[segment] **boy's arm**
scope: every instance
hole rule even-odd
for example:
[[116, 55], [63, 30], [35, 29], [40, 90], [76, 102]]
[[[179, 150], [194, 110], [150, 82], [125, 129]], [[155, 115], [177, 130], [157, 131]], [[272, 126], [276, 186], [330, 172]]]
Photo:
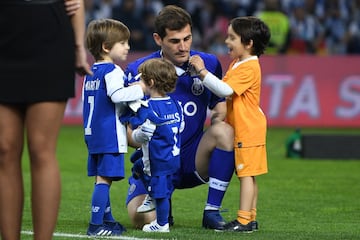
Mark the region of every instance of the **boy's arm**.
[[142, 99], [144, 97], [144, 93], [146, 89], [145, 85], [142, 81], [138, 81], [138, 82], [133, 84], [126, 87], [125, 82], [125, 76], [123, 71], [119, 67], [115, 67], [113, 70], [105, 75], [105, 79], [107, 94], [111, 99], [113, 103], [127, 102], [131, 102], [133, 101]]
[[110, 97], [111, 97], [112, 102], [116, 103], [125, 102], [129, 102], [141, 99], [144, 97], [144, 94], [142, 86], [140, 84], [136, 84], [130, 86], [121, 88], [114, 92], [113, 93]]
[[203, 78], [203, 84], [211, 91], [215, 94], [220, 97], [225, 97], [229, 96], [233, 94], [233, 89], [227, 84], [219, 79], [214, 75], [210, 72], [208, 72]]
[[233, 90], [232, 89], [229, 85], [222, 81], [216, 76], [212, 73], [207, 70], [204, 63], [203, 59], [198, 55], [193, 55], [190, 59], [189, 61], [191, 65], [195, 68], [197, 73], [205, 86], [212, 92], [221, 98], [229, 96], [233, 94]]
[[140, 143], [144, 143], [150, 140], [156, 128], [156, 125], [149, 120], [146, 120], [141, 126], [133, 131], [131, 135], [133, 140], [136, 142]]

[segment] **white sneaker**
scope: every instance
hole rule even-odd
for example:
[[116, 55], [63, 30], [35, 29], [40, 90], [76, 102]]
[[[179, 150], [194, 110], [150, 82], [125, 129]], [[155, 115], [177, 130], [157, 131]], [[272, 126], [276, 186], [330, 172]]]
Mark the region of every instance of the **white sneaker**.
[[154, 221], [153, 221], [149, 224], [145, 224], [142, 229], [142, 231], [147, 232], [170, 232], [169, 228], [169, 224], [168, 223], [163, 226], [160, 226], [155, 219]]
[[141, 205], [137, 208], [137, 212], [140, 213], [144, 213], [149, 212], [155, 210], [156, 206], [155, 200], [148, 195], [147, 194], [144, 200]]

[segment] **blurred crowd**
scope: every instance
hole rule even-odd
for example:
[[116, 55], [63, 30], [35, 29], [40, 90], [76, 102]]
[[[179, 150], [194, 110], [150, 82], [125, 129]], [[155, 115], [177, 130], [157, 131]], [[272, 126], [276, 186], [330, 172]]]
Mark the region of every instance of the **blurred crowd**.
[[87, 21], [100, 18], [112, 18], [122, 21], [131, 29], [131, 37], [130, 44], [132, 51], [150, 51], [158, 49], [152, 38], [154, 18], [164, 5], [175, 4], [184, 8], [191, 14], [193, 21], [193, 49], [211, 52], [217, 54], [227, 54], [227, 49], [224, 41], [226, 37], [227, 27], [230, 19], [240, 16], [252, 15], [257, 16], [267, 23], [271, 31], [272, 35], [267, 54], [349, 54], [360, 54], [360, 0], [197, 0], [187, 1], [165, 0], [85, 0], [87, 12]]

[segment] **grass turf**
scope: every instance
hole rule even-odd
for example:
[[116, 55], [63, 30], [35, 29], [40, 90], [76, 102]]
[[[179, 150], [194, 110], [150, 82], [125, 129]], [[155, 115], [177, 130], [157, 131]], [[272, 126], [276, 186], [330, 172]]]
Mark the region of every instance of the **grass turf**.
[[[360, 239], [360, 160], [304, 159], [291, 159], [285, 158], [285, 141], [294, 129], [286, 128], [269, 128], [267, 143], [269, 173], [257, 178], [259, 186], [258, 219], [260, 230], [251, 234], [231, 233], [219, 233], [201, 228], [202, 214], [207, 195], [207, 186], [203, 185], [192, 189], [176, 190], [173, 197], [173, 212], [175, 224], [170, 233], [161, 234], [157, 233], [144, 233], [139, 230], [132, 230], [125, 206], [125, 200], [127, 192], [127, 181], [114, 182], [111, 189], [111, 198], [113, 214], [127, 229], [124, 237], [163, 239], [259, 239], [275, 240], [288, 239]], [[74, 234], [85, 234], [90, 216], [90, 205], [94, 179], [87, 177], [86, 167], [87, 161], [87, 153], [83, 138], [83, 129], [79, 126], [64, 126], [61, 131], [58, 147], [58, 157], [61, 169], [62, 183], [62, 199], [56, 232]], [[229, 221], [235, 219], [239, 203], [239, 180], [234, 176], [225, 197], [222, 208], [224, 218]], [[26, 151], [23, 160], [26, 195], [22, 229], [29, 232], [32, 228], [29, 194], [30, 190], [29, 165]], [[360, 133], [360, 129], [304, 129], [303, 132], [315, 133]], [[130, 162], [126, 160], [127, 174], [130, 174]], [[31, 239], [31, 235], [22, 235], [22, 239]], [[54, 239], [70, 239], [66, 237], [55, 236]]]

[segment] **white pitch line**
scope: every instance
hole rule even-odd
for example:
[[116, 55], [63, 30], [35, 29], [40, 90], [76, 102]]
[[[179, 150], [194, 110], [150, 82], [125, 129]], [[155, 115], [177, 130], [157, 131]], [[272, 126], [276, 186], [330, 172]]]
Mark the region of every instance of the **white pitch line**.
[[[84, 238], [88, 238], [86, 239], [93, 238], [112, 239], [131, 240], [157, 240], [155, 239], [145, 238], [141, 238], [122, 236], [90, 236], [81, 234], [77, 234], [61, 233], [56, 232], [52, 235], [56, 237], [73, 238], [77, 238], [75, 239]], [[28, 235], [33, 235], [33, 232], [31, 231], [21, 231], [21, 234]]]

